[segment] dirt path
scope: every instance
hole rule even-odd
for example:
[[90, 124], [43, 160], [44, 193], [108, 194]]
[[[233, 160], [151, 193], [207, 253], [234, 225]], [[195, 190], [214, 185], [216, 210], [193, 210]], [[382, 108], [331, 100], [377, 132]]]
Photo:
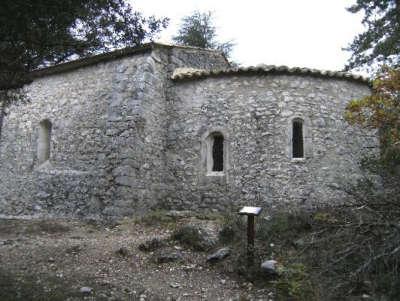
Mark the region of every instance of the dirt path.
[[221, 269], [218, 265], [212, 266], [206, 262], [207, 253], [190, 251], [172, 242], [166, 247], [170, 250], [179, 251], [182, 255], [182, 261], [158, 264], [154, 260], [155, 253], [139, 251], [138, 245], [153, 237], [168, 238], [172, 231], [164, 225], [149, 226], [129, 220], [125, 220], [114, 226], [97, 225], [74, 220], [11, 220], [1, 219], [0, 227], [0, 300], [146, 300], [273, 300], [267, 290], [254, 288], [251, 284], [240, 281], [227, 264]]

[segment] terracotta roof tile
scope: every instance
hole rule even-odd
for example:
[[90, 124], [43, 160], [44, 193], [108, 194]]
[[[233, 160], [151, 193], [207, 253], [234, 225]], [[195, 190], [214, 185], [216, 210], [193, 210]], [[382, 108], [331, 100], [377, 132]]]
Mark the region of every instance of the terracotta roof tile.
[[371, 85], [370, 79], [359, 75], [352, 74], [347, 72], [335, 71], [319, 70], [315, 69], [294, 67], [290, 68], [286, 66], [262, 65], [258, 65], [256, 66], [240, 67], [217, 70], [212, 70], [190, 69], [179, 68], [174, 71], [171, 79], [175, 81], [194, 80], [202, 78], [242, 74], [278, 74], [301, 75], [308, 75], [316, 77], [342, 79], [360, 82]]

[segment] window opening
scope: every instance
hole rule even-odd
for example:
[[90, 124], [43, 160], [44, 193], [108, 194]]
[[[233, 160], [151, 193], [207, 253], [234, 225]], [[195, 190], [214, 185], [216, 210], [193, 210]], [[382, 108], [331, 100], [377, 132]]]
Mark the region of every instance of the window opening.
[[292, 152], [293, 158], [303, 158], [304, 156], [303, 127], [303, 122], [300, 120], [295, 120], [294, 122], [293, 120], [293, 124], [292, 135], [293, 133], [292, 140]]
[[224, 149], [223, 151], [224, 143], [224, 139], [223, 135], [219, 134], [215, 134], [213, 137], [212, 156], [213, 160], [212, 171], [216, 171], [218, 172], [223, 171], [224, 161], [223, 155]]
[[50, 121], [48, 120], [42, 120], [44, 121], [40, 122], [39, 128], [38, 147], [38, 160], [39, 164], [41, 164], [50, 159], [50, 151], [51, 133], [52, 125]]

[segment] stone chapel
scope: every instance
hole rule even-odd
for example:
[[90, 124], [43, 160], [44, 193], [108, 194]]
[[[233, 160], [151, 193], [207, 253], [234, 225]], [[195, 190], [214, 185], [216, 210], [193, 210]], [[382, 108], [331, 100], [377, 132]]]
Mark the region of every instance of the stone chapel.
[[356, 180], [362, 175], [358, 163], [364, 152], [377, 150], [378, 140], [374, 133], [351, 126], [344, 121], [344, 109], [348, 101], [370, 94], [370, 83], [364, 78], [346, 73], [280, 66], [232, 67], [219, 51], [150, 43], [137, 48], [129, 48], [62, 64], [34, 72], [34, 81], [24, 88], [31, 101], [9, 107], [4, 120], [0, 148], [0, 215], [108, 216], [121, 216], [138, 214], [154, 208], [226, 211], [244, 204], [261, 206], [265, 208], [296, 206], [309, 207], [345, 201], [347, 196], [342, 188], [348, 183]]

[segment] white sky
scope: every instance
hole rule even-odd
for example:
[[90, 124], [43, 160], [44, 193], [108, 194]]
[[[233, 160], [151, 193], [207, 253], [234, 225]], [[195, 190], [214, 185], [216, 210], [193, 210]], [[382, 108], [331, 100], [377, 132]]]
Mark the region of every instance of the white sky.
[[214, 24], [217, 28], [217, 33], [220, 41], [234, 40], [235, 44], [232, 56], [233, 60], [245, 66], [263, 64], [295, 66], [331, 70], [342, 70], [350, 54], [341, 49], [348, 45], [356, 34], [362, 32], [361, 15], [356, 15], [348, 12], [345, 8], [351, 6], [356, 0], [250, 0], [244, 1], [230, 0], [132, 0], [134, 8], [146, 15], [170, 17], [170, 26], [162, 33], [159, 41], [171, 43], [171, 37], [177, 33], [182, 17], [189, 15], [195, 10], [203, 12], [212, 11], [214, 18]]

